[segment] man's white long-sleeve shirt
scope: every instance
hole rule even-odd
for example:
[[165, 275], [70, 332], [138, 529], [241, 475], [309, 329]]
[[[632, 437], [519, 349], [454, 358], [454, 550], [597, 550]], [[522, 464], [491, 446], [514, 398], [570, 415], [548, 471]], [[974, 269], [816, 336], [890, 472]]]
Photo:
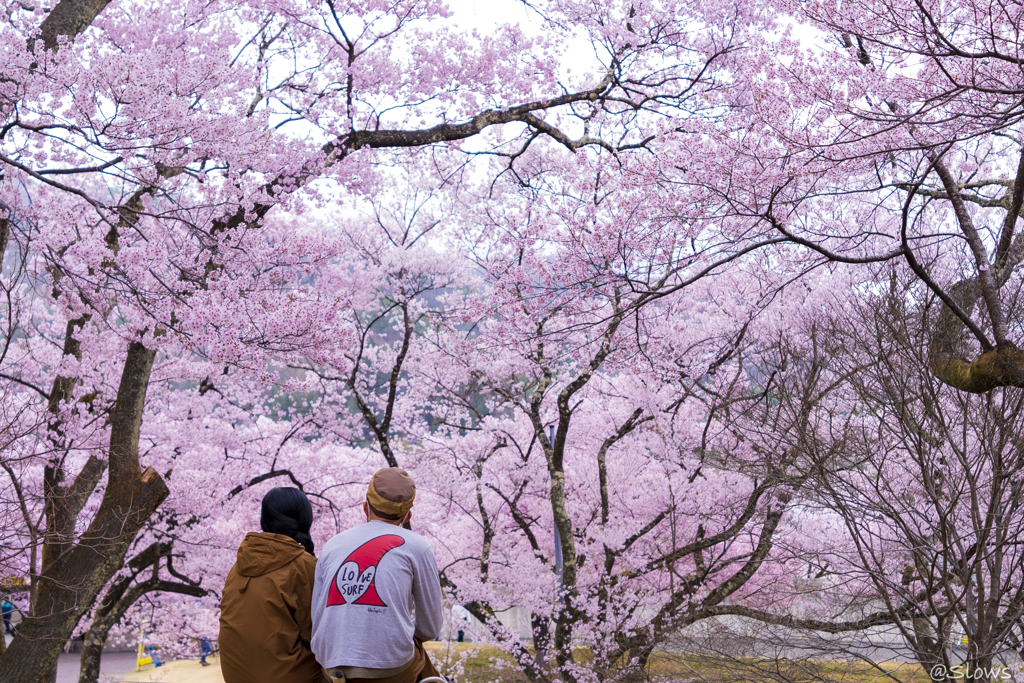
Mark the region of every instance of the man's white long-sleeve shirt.
[[321, 666], [328, 668], [340, 666], [374, 669], [390, 669], [408, 664], [413, 658], [415, 637], [423, 641], [434, 639], [441, 630], [443, 621], [442, 596], [435, 557], [428, 543], [417, 534], [397, 526], [374, 520], [337, 535], [324, 546], [317, 561], [312, 604], [312, 650]]

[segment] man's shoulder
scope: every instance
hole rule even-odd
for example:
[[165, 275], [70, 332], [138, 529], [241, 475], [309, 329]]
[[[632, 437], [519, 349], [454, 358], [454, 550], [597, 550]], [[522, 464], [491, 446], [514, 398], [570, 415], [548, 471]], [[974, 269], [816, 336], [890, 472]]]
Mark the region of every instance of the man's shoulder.
[[394, 528], [368, 523], [363, 523], [336, 534], [324, 546], [323, 554], [341, 549], [350, 549], [368, 541], [381, 536], [394, 534]]
[[321, 560], [339, 549], [347, 546], [359, 536], [358, 531], [360, 527], [357, 526], [341, 532], [329, 539], [321, 551], [320, 556]]
[[422, 536], [412, 531], [407, 530], [403, 530], [404, 536], [411, 550], [415, 552], [433, 552], [432, 548], [428, 541]]
[[385, 537], [391, 537], [388, 542], [392, 547], [399, 547], [404, 546], [405, 550], [415, 553], [427, 551], [432, 552], [431, 546], [424, 538], [414, 532], [397, 526], [369, 522], [351, 528], [337, 534], [326, 543], [321, 554], [321, 559], [339, 552], [349, 553], [361, 546]]

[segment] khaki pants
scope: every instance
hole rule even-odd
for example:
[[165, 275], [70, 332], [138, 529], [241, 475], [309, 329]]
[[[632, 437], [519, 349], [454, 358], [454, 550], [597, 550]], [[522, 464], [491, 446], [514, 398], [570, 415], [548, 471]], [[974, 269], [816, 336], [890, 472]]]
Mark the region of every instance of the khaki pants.
[[414, 639], [415, 648], [413, 660], [406, 669], [397, 674], [384, 678], [375, 679], [365, 678], [356, 678], [346, 679], [340, 668], [324, 669], [325, 676], [334, 683], [342, 683], [346, 680], [350, 683], [415, 683], [424, 678], [440, 675], [426, 653], [420, 640]]

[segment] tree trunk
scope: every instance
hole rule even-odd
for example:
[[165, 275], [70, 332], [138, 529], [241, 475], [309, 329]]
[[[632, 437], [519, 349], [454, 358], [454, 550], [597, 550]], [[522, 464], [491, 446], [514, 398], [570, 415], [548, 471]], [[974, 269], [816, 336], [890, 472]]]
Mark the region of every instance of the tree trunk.
[[92, 625], [85, 637], [82, 650], [79, 683], [98, 683], [102, 653], [111, 628], [119, 622], [130, 607], [144, 595], [150, 592], [171, 592], [199, 597], [206, 595], [207, 591], [194, 584], [179, 583], [152, 578], [140, 584], [135, 584], [112, 602], [106, 602], [98, 609]]
[[53, 672], [63, 646], [84, 613], [91, 607], [100, 591], [122, 566], [127, 550], [144, 524], [168, 494], [168, 489], [159, 474], [151, 468], [142, 471], [139, 465], [138, 449], [144, 402], [155, 353], [138, 342], [131, 342], [128, 349], [112, 417], [108, 484], [98, 511], [89, 527], [76, 543], [42, 569], [36, 580], [38, 587], [37, 600], [31, 617], [27, 618], [20, 633], [0, 661], [0, 681], [18, 681], [22, 683], [45, 683]]
[[548, 618], [542, 615], [535, 614], [531, 614], [531, 628], [534, 646], [534, 664], [537, 670], [541, 672], [547, 672], [549, 668], [550, 632], [550, 623]]
[[109, 626], [101, 628], [94, 624], [86, 634], [83, 643], [83, 647], [80, 660], [80, 667], [79, 682], [97, 683], [100, 673], [102, 653], [109, 631]]

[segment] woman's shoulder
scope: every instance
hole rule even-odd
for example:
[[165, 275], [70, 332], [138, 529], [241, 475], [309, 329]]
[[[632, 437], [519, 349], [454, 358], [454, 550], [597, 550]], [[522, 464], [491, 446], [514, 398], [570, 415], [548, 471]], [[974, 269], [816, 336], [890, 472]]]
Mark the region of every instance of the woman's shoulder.
[[302, 554], [296, 557], [293, 561], [289, 563], [288, 567], [292, 573], [299, 574], [309, 578], [309, 581], [312, 581], [315, 574], [317, 559], [312, 555], [307, 552], [303, 552]]

